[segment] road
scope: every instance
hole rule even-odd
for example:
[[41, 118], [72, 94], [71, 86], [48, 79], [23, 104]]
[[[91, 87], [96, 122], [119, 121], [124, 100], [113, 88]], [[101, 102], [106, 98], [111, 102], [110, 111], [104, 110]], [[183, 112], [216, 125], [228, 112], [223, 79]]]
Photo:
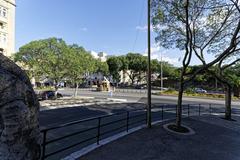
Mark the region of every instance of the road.
[[[134, 89], [125, 89], [127, 90], [121, 89], [120, 91], [122, 92], [114, 92], [111, 97], [109, 92], [104, 92], [90, 91], [86, 89], [79, 89], [78, 91], [78, 95], [81, 96], [91, 97], [100, 98], [106, 98], [123, 99], [129, 102], [140, 102], [147, 103], [147, 94], [140, 90]], [[183, 104], [217, 104], [224, 105], [224, 100], [215, 99], [199, 98], [183, 97]], [[161, 103], [162, 104], [176, 104], [177, 102], [177, 97], [175, 96], [166, 96], [152, 95], [152, 103], [155, 104]], [[65, 88], [65, 89], [58, 91], [64, 95], [68, 95], [69, 96], [73, 95], [74, 91], [74, 89]], [[233, 107], [240, 107], [240, 101], [233, 101], [232, 103]]]
[[[142, 109], [147, 106], [144, 104], [147, 101], [146, 94], [142, 93], [138, 93], [134, 92], [134, 90], [129, 93], [127, 92], [121, 92], [113, 93], [112, 98], [108, 92], [100, 92], [83, 90], [79, 89], [78, 94], [79, 96], [94, 97], [98, 99], [103, 99], [110, 98], [122, 100], [126, 100], [126, 102], [118, 104], [106, 104], [87, 106], [56, 109], [52, 110], [48, 110], [40, 112], [40, 124], [41, 128], [47, 128], [70, 122], [74, 121], [98, 116], [107, 115], [114, 113], [125, 112], [125, 114], [121, 114], [120, 116], [112, 116], [101, 120], [101, 125], [103, 125], [101, 129], [101, 134], [115, 129], [119, 127], [123, 126], [123, 128], [118, 130], [102, 136], [99, 138], [104, 138], [113, 135], [122, 131], [126, 130], [126, 115], [126, 111], [131, 111], [137, 109]], [[94, 127], [97, 127], [98, 123], [98, 119], [90, 121], [59, 129], [48, 132], [47, 136], [47, 140], [51, 140], [56, 138]], [[47, 154], [70, 145], [88, 138], [95, 137], [97, 133], [97, 129], [93, 129], [88, 132], [76, 135], [53, 143], [48, 145], [46, 149]], [[170, 104], [169, 106], [165, 106], [165, 109], [172, 108], [171, 111], [164, 110], [164, 119], [173, 118], [175, 117], [175, 106], [177, 101], [177, 97], [169, 96], [160, 96], [152, 95], [152, 103], [156, 106], [160, 107], [160, 104]], [[206, 108], [210, 102], [213, 107], [219, 107], [223, 108], [224, 101], [222, 100], [205, 99], [184, 97], [183, 102], [185, 104], [206, 104]], [[93, 139], [70, 149], [48, 158], [49, 160], [54, 159], [59, 159], [73, 152], [78, 150], [82, 147], [96, 142], [96, 138]], [[146, 115], [144, 111], [137, 112], [131, 112], [129, 116], [133, 116], [136, 114], [141, 114], [140, 117], [131, 117], [130, 123], [135, 121], [144, 120], [139, 124], [144, 124], [145, 122]], [[162, 120], [161, 114], [162, 116], [161, 108], [152, 111], [153, 120]], [[65, 89], [59, 91], [64, 95], [73, 95], [74, 89]], [[239, 108], [240, 104], [239, 102], [233, 102], [233, 107]], [[198, 114], [198, 107], [194, 110], [190, 114]], [[124, 120], [113, 124], [105, 125], [107, 124], [122, 119]], [[185, 110], [184, 112], [185, 116], [187, 113]], [[195, 106], [189, 106], [192, 108]], [[209, 112], [206, 109], [205, 112]], [[221, 110], [222, 113], [225, 110]]]

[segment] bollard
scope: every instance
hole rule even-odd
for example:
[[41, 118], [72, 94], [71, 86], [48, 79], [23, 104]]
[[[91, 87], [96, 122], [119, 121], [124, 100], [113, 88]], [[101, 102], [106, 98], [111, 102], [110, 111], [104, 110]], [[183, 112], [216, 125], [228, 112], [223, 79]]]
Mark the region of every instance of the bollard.
[[99, 117], [98, 120], [98, 126], [97, 139], [97, 145], [99, 145], [100, 137], [100, 131], [101, 121], [101, 117]]

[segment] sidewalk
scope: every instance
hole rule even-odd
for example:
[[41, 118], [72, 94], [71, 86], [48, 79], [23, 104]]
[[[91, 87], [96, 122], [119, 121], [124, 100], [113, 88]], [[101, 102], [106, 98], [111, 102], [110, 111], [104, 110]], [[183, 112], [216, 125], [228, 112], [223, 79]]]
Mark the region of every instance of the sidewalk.
[[238, 121], [227, 121], [217, 117], [201, 116], [203, 117], [195, 117], [183, 120], [183, 124], [184, 124], [192, 128], [197, 134], [189, 136], [184, 136], [171, 133], [163, 129], [162, 124], [155, 126], [151, 129], [143, 129], [99, 148], [78, 159], [81, 160], [161, 160], [224, 160], [240, 160], [240, 117], [232, 117]]

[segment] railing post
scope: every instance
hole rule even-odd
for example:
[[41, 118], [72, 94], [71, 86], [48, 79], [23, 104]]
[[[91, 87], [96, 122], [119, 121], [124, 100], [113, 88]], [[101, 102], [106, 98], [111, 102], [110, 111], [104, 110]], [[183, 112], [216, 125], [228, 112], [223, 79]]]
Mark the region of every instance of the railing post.
[[45, 158], [45, 154], [46, 142], [46, 138], [47, 132], [45, 129], [43, 132], [43, 136], [42, 149], [42, 155], [41, 160], [44, 160]]
[[211, 116], [211, 104], [209, 104], [209, 112]]
[[126, 125], [127, 129], [127, 133], [129, 130], [129, 111], [127, 111], [127, 127]]
[[177, 116], [177, 105], [175, 105], [175, 106], [176, 118]]
[[100, 137], [100, 131], [101, 121], [101, 117], [99, 117], [98, 120], [98, 125], [97, 138], [97, 145], [99, 145]]
[[190, 110], [190, 105], [188, 103], [188, 118], [190, 115], [190, 111], [189, 108]]
[[199, 104], [199, 109], [198, 113], [199, 111], [199, 117], [201, 113], [201, 104]]
[[163, 108], [165, 105], [162, 105], [162, 110], [161, 115], [162, 121], [164, 117]]
[[148, 113], [146, 108], [146, 126], [148, 122]]

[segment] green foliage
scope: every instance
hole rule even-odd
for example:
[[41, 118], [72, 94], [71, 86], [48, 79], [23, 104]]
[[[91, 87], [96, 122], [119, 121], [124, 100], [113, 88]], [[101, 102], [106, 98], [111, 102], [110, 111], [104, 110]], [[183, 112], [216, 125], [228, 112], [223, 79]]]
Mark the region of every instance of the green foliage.
[[[135, 80], [140, 81], [146, 77], [147, 67], [147, 57], [142, 55], [138, 53], [129, 53], [125, 56], [116, 56], [108, 58], [107, 62], [109, 67], [109, 71], [111, 75], [112, 75], [114, 80], [118, 82], [120, 77], [119, 72], [123, 71], [128, 74], [128, 75], [132, 82], [132, 84]], [[179, 71], [172, 65], [167, 62], [162, 61], [162, 64], [163, 76], [172, 79], [176, 79], [179, 75]], [[152, 74], [158, 74], [160, 77], [161, 69], [161, 62], [156, 59], [152, 60], [151, 59], [151, 64]]]
[[107, 63], [109, 67], [109, 72], [113, 77], [113, 79], [117, 82], [121, 81], [120, 80], [120, 76], [119, 73], [123, 67], [122, 68], [123, 64], [120, 58], [118, 57], [111, 57], [107, 59]]
[[50, 38], [48, 39], [41, 40], [35, 41], [33, 41], [25, 45], [20, 48], [18, 53], [16, 53], [14, 60], [22, 63], [27, 66], [27, 71], [28, 69], [31, 73], [31, 77], [38, 77], [43, 74], [47, 77], [55, 81], [56, 84], [64, 77], [67, 72], [66, 67], [64, 67], [68, 64], [67, 57], [68, 51], [68, 47], [65, 42], [61, 39], [54, 38]]
[[66, 67], [68, 71], [66, 74], [66, 76], [69, 80], [70, 78], [72, 82], [77, 84], [83, 81], [84, 76], [86, 73], [90, 73], [94, 72], [95, 66], [94, 59], [91, 54], [86, 51], [83, 47], [79, 47], [79, 46], [75, 44], [70, 46], [69, 45], [69, 50], [67, 59], [68, 61], [68, 65], [64, 67]]
[[52, 79], [57, 86], [57, 83], [64, 79], [67, 79], [74, 83], [80, 83], [83, 79], [85, 74], [89, 73], [100, 72], [107, 74], [108, 70], [108, 66], [105, 62], [101, 62], [93, 58], [92, 55], [83, 48], [75, 44], [68, 46], [62, 39], [52, 38], [41, 40], [33, 41], [25, 45], [20, 48], [18, 53], [15, 54], [14, 59], [15, 61], [20, 63], [28, 72], [30, 77], [35, 77], [36, 79], [42, 77], [46, 77]]
[[106, 74], [107, 76], [109, 71], [109, 67], [107, 63], [108, 62], [102, 62], [99, 60], [95, 60], [95, 70], [97, 73], [101, 73], [106, 76]]

